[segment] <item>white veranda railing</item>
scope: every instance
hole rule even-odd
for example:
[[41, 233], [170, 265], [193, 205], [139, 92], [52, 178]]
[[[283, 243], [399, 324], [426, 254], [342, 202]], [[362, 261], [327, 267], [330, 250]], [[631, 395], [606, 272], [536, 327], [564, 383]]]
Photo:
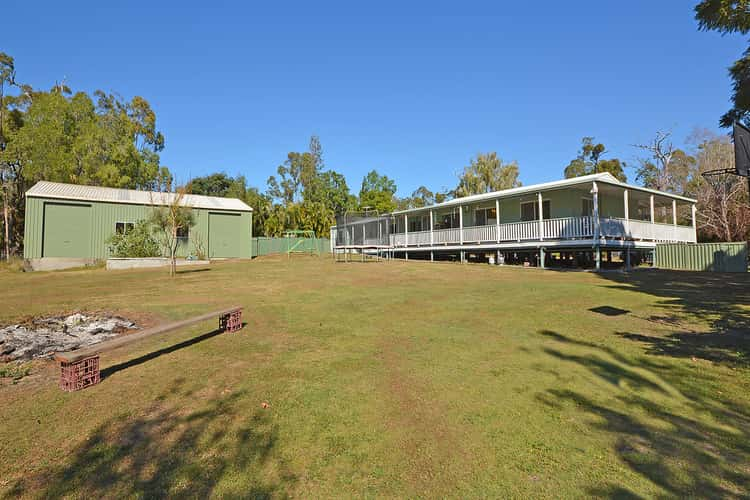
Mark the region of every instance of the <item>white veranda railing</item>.
[[[463, 227], [463, 240], [459, 228], [439, 229], [434, 230], [431, 237], [430, 231], [408, 232], [408, 246], [448, 245], [481, 243], [545, 240], [573, 240], [593, 238], [596, 230], [595, 225], [596, 220], [592, 217], [568, 217], [561, 218], [529, 221]], [[663, 242], [695, 242], [695, 231], [693, 227], [658, 223], [629, 219], [602, 217], [599, 220], [599, 233], [601, 237], [613, 239], [636, 240]], [[400, 233], [390, 235], [391, 244], [396, 247], [403, 247], [407, 245], [407, 235]]]

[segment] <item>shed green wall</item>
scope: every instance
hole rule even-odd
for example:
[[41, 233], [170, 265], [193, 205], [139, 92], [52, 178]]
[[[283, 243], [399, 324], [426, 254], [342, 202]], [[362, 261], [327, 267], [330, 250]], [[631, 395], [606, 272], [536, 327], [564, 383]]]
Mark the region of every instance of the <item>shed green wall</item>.
[[[104, 259], [109, 256], [106, 241], [115, 233], [115, 222], [136, 222], [150, 217], [153, 207], [145, 205], [64, 200], [33, 197], [27, 197], [24, 236], [24, 257], [28, 259], [41, 258], [50, 254], [44, 250], [45, 215], [47, 211], [47, 222], [71, 214], [70, 210], [66, 211], [63, 207], [75, 205], [90, 206], [88, 221], [78, 221], [83, 225], [87, 222], [90, 229], [83, 232], [88, 234], [86, 241], [76, 244], [76, 249], [83, 254], [65, 256], [93, 259]], [[183, 257], [195, 253], [194, 242], [196, 238], [202, 241], [205, 252], [209, 250], [209, 213], [226, 213], [239, 214], [238, 232], [233, 231], [228, 227], [219, 229], [217, 235], [225, 239], [236, 240], [240, 255], [236, 257], [251, 258], [252, 214], [248, 212], [213, 210], [193, 208], [196, 224], [190, 230], [190, 242], [179, 248], [178, 255]]]

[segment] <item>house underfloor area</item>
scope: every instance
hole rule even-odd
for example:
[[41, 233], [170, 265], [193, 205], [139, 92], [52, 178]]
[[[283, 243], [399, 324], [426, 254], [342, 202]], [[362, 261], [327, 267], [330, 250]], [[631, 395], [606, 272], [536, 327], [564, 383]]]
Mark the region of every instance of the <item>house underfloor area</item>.
[[[427, 261], [482, 263], [493, 265], [508, 265], [526, 267], [540, 267], [552, 269], [622, 269], [652, 265], [654, 246], [622, 241], [604, 242], [595, 247], [590, 241], [585, 244], [543, 246], [538, 244], [513, 247], [486, 245], [467, 247], [423, 247], [395, 248], [391, 250], [390, 257], [396, 259]], [[597, 267], [597, 256], [599, 260]]]

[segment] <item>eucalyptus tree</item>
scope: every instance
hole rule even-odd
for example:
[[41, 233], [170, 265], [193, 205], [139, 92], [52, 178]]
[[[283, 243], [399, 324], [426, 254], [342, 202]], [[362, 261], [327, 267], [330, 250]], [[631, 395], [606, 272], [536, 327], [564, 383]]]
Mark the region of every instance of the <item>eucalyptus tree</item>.
[[[5, 87], [13, 83], [15, 75], [14, 61], [12, 57], [0, 51], [0, 154], [6, 150], [5, 121], [6, 108], [5, 99]], [[0, 161], [0, 186], [3, 203], [3, 236], [2, 234], [4, 252], [6, 259], [10, 259], [9, 198], [10, 189], [6, 180], [6, 173], [7, 167], [5, 161]]]
[[684, 194], [696, 163], [696, 159], [681, 149], [675, 147], [671, 141], [671, 132], [657, 131], [654, 138], [648, 143], [633, 145], [647, 153], [647, 157], [639, 159], [640, 164], [636, 171], [636, 177], [645, 187], [677, 194]]
[[593, 137], [583, 137], [581, 141], [581, 148], [577, 157], [572, 160], [565, 168], [564, 173], [565, 178], [572, 178], [602, 172], [609, 172], [619, 180], [624, 182], [627, 180], [624, 170], [626, 164], [617, 158], [607, 159], [602, 158], [607, 152], [606, 147], [601, 143], [595, 143]]
[[165, 138], [156, 125], [156, 115], [147, 100], [137, 95], [128, 101], [117, 95], [96, 91], [92, 96], [82, 92], [73, 92], [64, 80], [57, 82], [48, 90], [37, 90], [16, 80], [16, 63], [8, 54], [0, 53], [0, 184], [3, 203], [3, 229], [2, 236], [4, 253], [8, 254], [21, 249], [24, 212], [23, 194], [30, 185], [40, 180], [140, 189], [159, 190], [171, 187], [172, 177], [168, 169], [160, 163], [159, 152], [164, 149]]
[[454, 191], [455, 197], [460, 197], [512, 188], [520, 186], [519, 175], [519, 167], [516, 161], [505, 163], [498, 157], [496, 152], [484, 153], [477, 154], [476, 158], [472, 158], [469, 165], [465, 167], [459, 177], [459, 183]]
[[318, 236], [328, 236], [337, 214], [341, 214], [355, 205], [357, 200], [350, 193], [345, 177], [336, 171], [326, 168], [323, 158], [323, 149], [319, 138], [313, 134], [310, 140], [308, 150], [303, 152], [289, 152], [285, 162], [277, 168], [276, 174], [268, 178], [266, 196], [256, 195], [256, 200], [265, 206], [264, 232], [268, 235], [273, 236], [282, 234], [284, 230], [293, 229], [314, 230]]
[[393, 211], [397, 206], [395, 195], [397, 188], [395, 181], [385, 175], [379, 174], [376, 170], [372, 170], [364, 176], [361, 186], [359, 196], [359, 203], [360, 209], [366, 208], [375, 210], [381, 213], [385, 213]]

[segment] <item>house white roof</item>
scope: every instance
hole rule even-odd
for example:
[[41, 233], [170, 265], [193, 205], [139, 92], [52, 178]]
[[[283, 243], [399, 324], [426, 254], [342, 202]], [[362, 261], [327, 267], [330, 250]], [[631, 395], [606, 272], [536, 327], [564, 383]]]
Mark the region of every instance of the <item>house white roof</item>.
[[692, 203], [697, 201], [689, 198], [643, 187], [628, 184], [620, 181], [608, 172], [604, 172], [550, 182], [518, 187], [509, 189], [457, 198], [441, 203], [425, 207], [396, 211], [392, 214], [401, 214], [435, 208], [447, 207], [482, 201], [515, 196], [542, 191], [557, 189], [580, 184], [587, 184], [595, 181], [599, 183], [614, 185], [625, 189], [641, 191], [665, 197], [681, 200]]
[[[62, 199], [69, 200], [93, 201], [144, 205], [169, 205], [177, 195], [173, 193], [143, 191], [95, 186], [68, 184], [44, 181], [40, 181], [26, 192], [26, 196], [32, 197]], [[194, 208], [252, 212], [252, 208], [239, 199], [187, 194], [182, 201], [182, 205]]]

